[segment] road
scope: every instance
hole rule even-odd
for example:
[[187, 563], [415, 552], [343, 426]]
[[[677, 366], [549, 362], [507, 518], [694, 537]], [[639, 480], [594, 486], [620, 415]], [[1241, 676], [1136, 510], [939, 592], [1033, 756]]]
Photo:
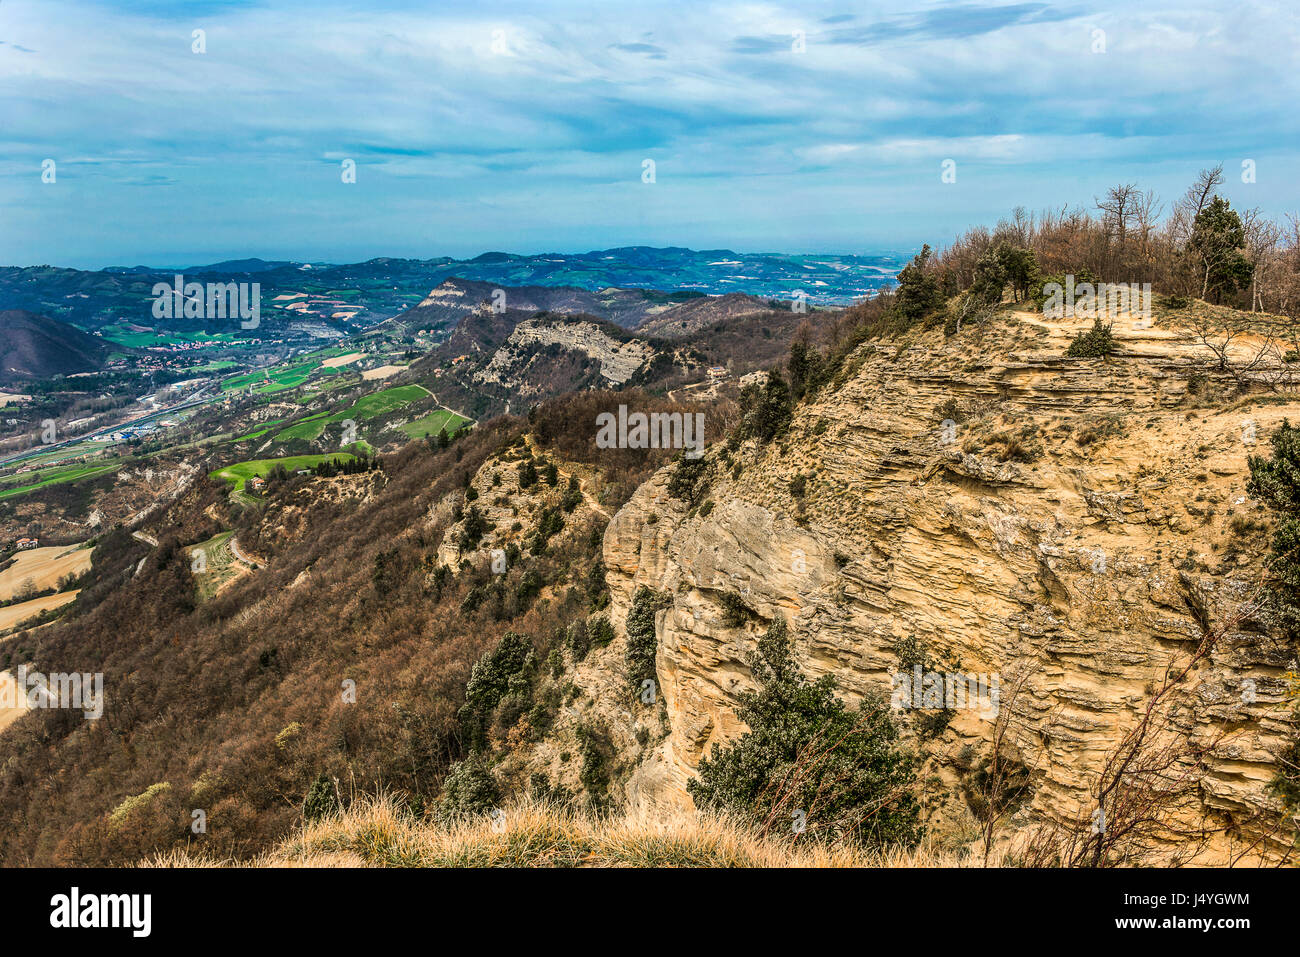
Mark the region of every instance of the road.
[[47, 454], [53, 451], [93, 440], [141, 423], [198, 405], [206, 403], [209, 399], [203, 396], [204, 389], [200, 391], [184, 402], [125, 421], [88, 434], [58, 442], [36, 446], [0, 459], [0, 466], [17, 463], [29, 458]]
[[240, 562], [253, 569], [258, 568], [258, 564], [246, 556], [240, 548], [236, 538], [233, 535], [228, 542], [232, 555]]

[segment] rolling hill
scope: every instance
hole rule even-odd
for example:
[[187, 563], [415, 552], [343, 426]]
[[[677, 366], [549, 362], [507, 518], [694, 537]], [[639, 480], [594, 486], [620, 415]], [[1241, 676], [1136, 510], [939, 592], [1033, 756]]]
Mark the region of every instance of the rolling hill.
[[101, 340], [65, 323], [23, 310], [0, 311], [0, 382], [44, 378], [52, 376], [96, 371], [101, 368], [109, 351]]

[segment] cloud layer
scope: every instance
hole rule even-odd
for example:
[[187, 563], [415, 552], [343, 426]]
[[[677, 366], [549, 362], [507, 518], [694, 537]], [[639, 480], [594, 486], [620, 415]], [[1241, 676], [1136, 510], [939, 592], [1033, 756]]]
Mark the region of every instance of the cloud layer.
[[[190, 262], [240, 256], [348, 261], [376, 256], [472, 255], [489, 248], [524, 252], [641, 244], [794, 252], [899, 250], [927, 241], [941, 244], [970, 223], [992, 221], [1012, 207], [1086, 203], [1113, 181], [1137, 181], [1172, 199], [1201, 166], [1225, 163], [1232, 202], [1276, 214], [1300, 207], [1296, 93], [1300, 24], [1284, 4], [1118, 3], [1103, 8], [1037, 3], [862, 4], [852, 3], [469, 3], [210, 0], [206, 2], [5, 0], [0, 6], [0, 263], [88, 265]], [[1256, 161], [1257, 182], [1243, 185], [1233, 173], [1246, 158]], [[956, 183], [940, 182], [946, 159], [956, 161]], [[55, 183], [41, 182], [45, 159], [55, 160]], [[356, 183], [342, 182], [343, 161], [356, 163]], [[645, 160], [654, 160], [654, 183], [644, 182]]]

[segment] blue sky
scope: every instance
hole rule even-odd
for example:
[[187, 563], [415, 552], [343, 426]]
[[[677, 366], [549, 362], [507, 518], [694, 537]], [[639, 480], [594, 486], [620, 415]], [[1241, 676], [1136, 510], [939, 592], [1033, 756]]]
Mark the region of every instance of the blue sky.
[[[1278, 216], [1300, 209], [1299, 17], [1293, 3], [946, 3], [474, 2], [239, 0], [0, 0], [0, 264], [179, 265], [249, 256], [345, 262], [380, 256], [471, 256], [485, 250], [572, 251], [636, 244], [761, 251], [862, 253], [944, 243], [971, 223], [993, 223], [1012, 208], [1087, 204], [1113, 182], [1135, 181], [1172, 201], [1201, 167], [1224, 163], [1230, 201]], [[1256, 183], [1240, 182], [1245, 159], [1256, 161]], [[356, 183], [340, 181], [345, 159], [356, 161]], [[945, 159], [956, 162], [956, 182], [940, 182]], [[41, 182], [45, 159], [54, 159], [56, 182]], [[645, 159], [655, 161], [655, 183], [641, 181]], [[197, 29], [206, 33], [206, 53], [192, 50]]]

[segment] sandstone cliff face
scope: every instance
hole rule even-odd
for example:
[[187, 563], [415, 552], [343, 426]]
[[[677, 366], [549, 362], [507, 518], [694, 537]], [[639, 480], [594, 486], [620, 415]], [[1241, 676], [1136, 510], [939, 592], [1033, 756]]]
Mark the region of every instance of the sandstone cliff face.
[[[1029, 317], [1010, 329], [946, 341], [937, 332], [906, 346], [863, 346], [846, 366], [850, 374], [797, 411], [789, 434], [766, 449], [740, 448], [736, 478], [718, 446], [711, 449], [710, 509], [691, 510], [667, 493], [668, 468], [644, 485], [609, 524], [604, 544], [613, 620], [620, 633], [637, 584], [649, 584], [673, 597], [658, 619], [658, 672], [670, 733], [630, 777], [627, 796], [652, 807], [689, 805], [685, 784], [711, 747], [745, 731], [734, 710], [737, 693], [752, 686], [746, 658], [766, 620], [785, 615], [807, 674], [833, 673], [843, 696], [852, 701], [874, 688], [888, 695], [900, 662], [900, 640], [919, 639], [937, 661], [960, 662], [960, 671], [999, 676], [1013, 747], [1030, 771], [1033, 795], [1013, 823], [1086, 818], [1104, 758], [1134, 722], [1167, 664], [1187, 658], [1205, 627], [1221, 623], [1255, 592], [1267, 539], [1263, 510], [1246, 494], [1247, 454], [1267, 454], [1270, 431], [1300, 402], [1211, 400], [1218, 382], [1192, 361], [1191, 346], [1167, 331], [1117, 323], [1123, 353], [1106, 361], [1061, 359], [1070, 327], [1046, 328]], [[1230, 634], [1181, 688], [1173, 720], [1195, 742], [1226, 735], [1211, 756], [1196, 799], [1232, 837], [1217, 837], [1205, 860], [1217, 860], [1264, 832], [1276, 807], [1266, 793], [1287, 717], [1282, 674], [1295, 653], [1248, 623]], [[927, 813], [935, 826], [959, 829], [970, 816], [959, 793], [961, 755], [986, 750], [994, 723], [977, 711], [960, 709], [941, 736], [917, 744], [926, 755]], [[738, 595], [761, 619], [740, 627], [728, 625], [722, 596]], [[796, 500], [789, 483], [806, 475], [806, 492]], [[1023, 692], [1008, 691], [1023, 674]]]
[[610, 336], [594, 323], [582, 322], [557, 323], [527, 319], [516, 326], [506, 344], [496, 351], [488, 365], [475, 375], [476, 381], [515, 386], [534, 356], [537, 346], [557, 345], [567, 350], [578, 351], [599, 362], [601, 377], [615, 384], [622, 384], [655, 356], [655, 348], [640, 340], [619, 341]]

